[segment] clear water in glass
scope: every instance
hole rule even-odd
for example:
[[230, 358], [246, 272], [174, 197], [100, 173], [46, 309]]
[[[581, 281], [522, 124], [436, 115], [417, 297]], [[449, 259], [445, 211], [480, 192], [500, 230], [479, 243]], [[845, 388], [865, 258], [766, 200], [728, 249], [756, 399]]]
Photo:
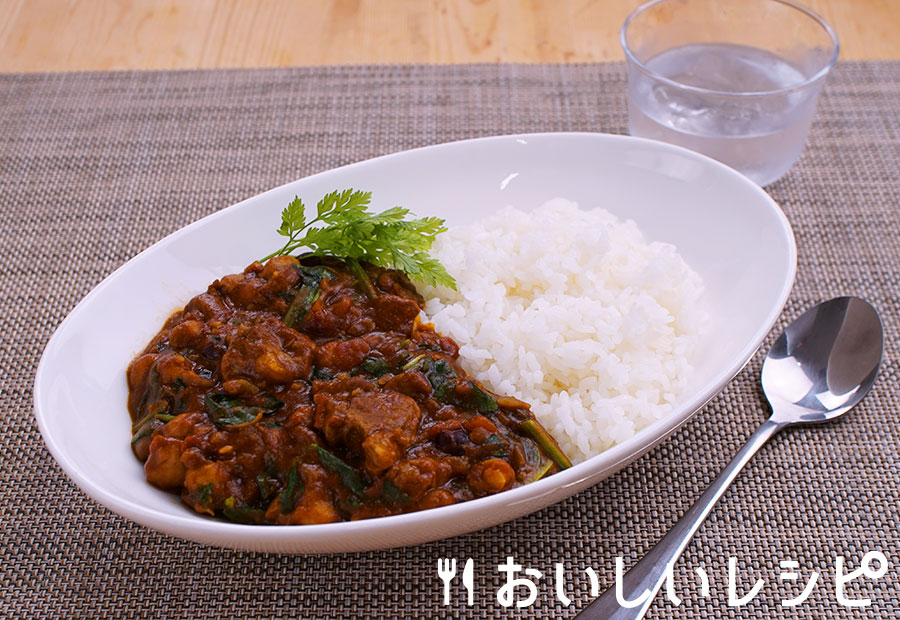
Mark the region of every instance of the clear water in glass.
[[651, 74], [629, 65], [628, 95], [629, 129], [631, 135], [656, 139], [677, 144], [708, 155], [738, 170], [760, 185], [765, 185], [781, 177], [801, 154], [815, 110], [819, 86], [791, 89], [806, 80], [804, 74], [788, 61], [769, 51], [749, 46], [725, 43], [698, 43], [675, 47], [658, 54], [644, 63]]

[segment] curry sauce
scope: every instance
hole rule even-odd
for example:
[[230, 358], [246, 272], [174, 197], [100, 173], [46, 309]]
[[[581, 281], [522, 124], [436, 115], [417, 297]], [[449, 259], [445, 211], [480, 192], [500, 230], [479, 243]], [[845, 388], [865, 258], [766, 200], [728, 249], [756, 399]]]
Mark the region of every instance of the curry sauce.
[[535, 419], [526, 403], [491, 393], [459, 367], [457, 343], [419, 321], [422, 299], [403, 272], [329, 258], [280, 256], [217, 280], [172, 316], [127, 370], [133, 453], [143, 462], [148, 483], [178, 494], [195, 511], [243, 523], [266, 524], [311, 524], [383, 516], [442, 506], [495, 493], [531, 482], [569, 465], [557, 445]]

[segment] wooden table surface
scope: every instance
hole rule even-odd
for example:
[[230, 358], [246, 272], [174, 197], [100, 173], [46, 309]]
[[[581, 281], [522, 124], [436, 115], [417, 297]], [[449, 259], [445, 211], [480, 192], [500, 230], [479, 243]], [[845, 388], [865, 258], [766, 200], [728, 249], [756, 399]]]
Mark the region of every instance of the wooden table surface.
[[[620, 25], [639, 0], [114, 0], [0, 0], [0, 72], [247, 67], [374, 63], [577, 62], [622, 60], [618, 39]], [[900, 0], [805, 0], [806, 4], [824, 16], [839, 34], [842, 59], [900, 59]]]

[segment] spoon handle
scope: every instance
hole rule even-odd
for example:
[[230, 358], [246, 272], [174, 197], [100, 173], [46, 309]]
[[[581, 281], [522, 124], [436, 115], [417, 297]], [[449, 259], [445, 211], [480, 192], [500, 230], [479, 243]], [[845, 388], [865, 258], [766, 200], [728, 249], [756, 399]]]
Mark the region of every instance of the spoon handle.
[[664, 583], [667, 567], [678, 559], [691, 539], [714, 506], [749, 460], [766, 441], [785, 425], [770, 418], [757, 429], [730, 462], [698, 500], [660, 541], [653, 547], [649, 553], [629, 570], [621, 580], [620, 597], [626, 601], [642, 600], [631, 607], [621, 607], [617, 599], [616, 586], [612, 587], [575, 617], [584, 620], [636, 620], [644, 617], [656, 594]]

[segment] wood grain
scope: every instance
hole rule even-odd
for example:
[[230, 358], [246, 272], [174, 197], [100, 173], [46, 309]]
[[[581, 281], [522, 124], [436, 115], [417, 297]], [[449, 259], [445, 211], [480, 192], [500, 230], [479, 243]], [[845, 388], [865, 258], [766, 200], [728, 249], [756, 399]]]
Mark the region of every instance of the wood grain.
[[[619, 25], [640, 0], [102, 0], [0, 0], [0, 72], [247, 67], [374, 63], [581, 62], [621, 60], [618, 38]], [[841, 59], [900, 59], [900, 3], [896, 0], [806, 0], [834, 26], [842, 43]]]

